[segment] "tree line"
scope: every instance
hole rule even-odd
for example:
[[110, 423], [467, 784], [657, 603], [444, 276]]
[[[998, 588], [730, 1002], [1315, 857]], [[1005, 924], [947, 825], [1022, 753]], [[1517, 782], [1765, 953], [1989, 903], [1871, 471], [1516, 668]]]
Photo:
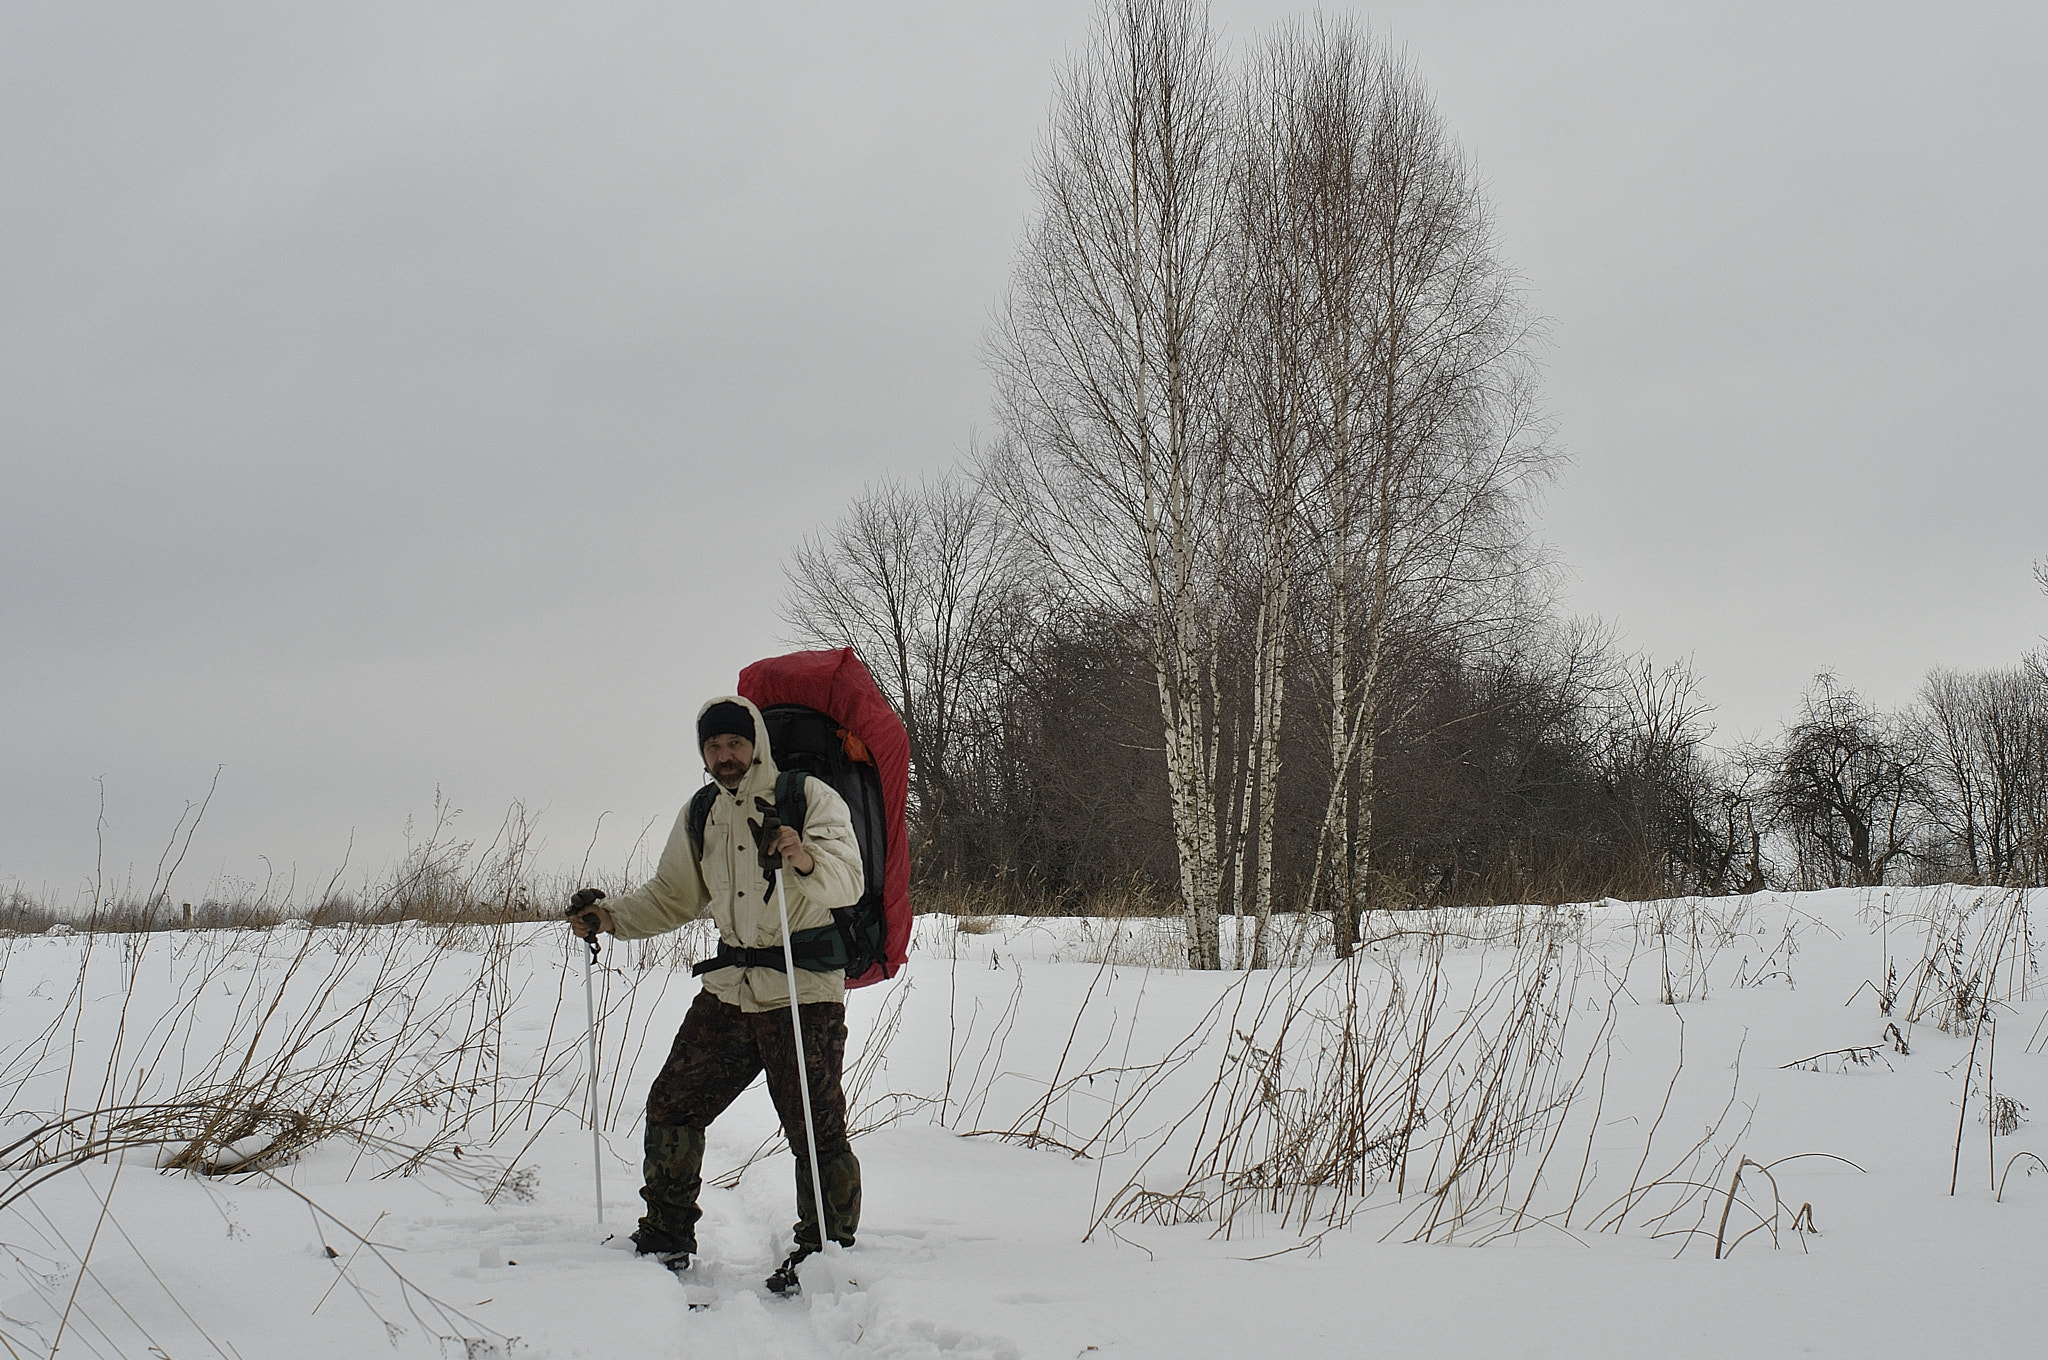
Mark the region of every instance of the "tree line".
[[2048, 794], [2048, 676], [2039, 657], [1995, 674], [1934, 674], [1909, 712], [1884, 715], [1823, 674], [1778, 742], [1720, 753], [1691, 669], [1622, 655], [1599, 627], [1560, 618], [1530, 526], [1533, 497], [1559, 460], [1537, 402], [1537, 325], [1500, 250], [1481, 184], [1410, 63], [1345, 20], [1287, 24], [1228, 62], [1194, 0], [1108, 0], [1091, 41], [1064, 69], [1032, 173], [1037, 200], [989, 346], [1001, 429], [959, 472], [930, 482], [873, 486], [789, 562], [785, 617], [796, 641], [858, 649], [899, 709], [910, 737], [915, 861], [925, 892], [966, 892], [1013, 910], [1067, 909], [1097, 894], [1156, 893], [1184, 915], [1191, 966], [1220, 967], [1222, 919], [1235, 916], [1262, 966], [1273, 912], [1325, 912], [1348, 954], [1363, 910], [1419, 903], [1715, 893], [1939, 878], [2041, 883]]

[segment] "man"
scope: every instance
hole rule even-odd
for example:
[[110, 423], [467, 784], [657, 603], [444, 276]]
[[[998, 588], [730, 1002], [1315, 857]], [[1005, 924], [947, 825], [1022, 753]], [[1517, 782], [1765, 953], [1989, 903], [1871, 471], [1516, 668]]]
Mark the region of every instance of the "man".
[[[637, 1250], [681, 1271], [695, 1251], [706, 1127], [765, 1069], [771, 1098], [796, 1161], [795, 1249], [766, 1283], [777, 1294], [796, 1287], [796, 1265], [822, 1246], [809, 1163], [779, 916], [773, 882], [760, 865], [755, 829], [766, 820], [755, 799], [773, 801], [777, 771], [758, 709], [736, 696], [712, 700], [699, 711], [697, 733], [705, 767], [719, 786], [703, 826], [701, 859], [691, 836], [688, 807], [678, 818], [650, 882], [602, 905], [595, 890], [581, 890], [574, 899], [571, 929], [586, 940], [599, 928], [625, 940], [658, 935], [709, 913], [718, 925], [720, 965], [709, 972], [648, 1095], [642, 1196], [647, 1209], [632, 1237]], [[841, 1078], [846, 1037], [843, 972], [800, 967], [794, 975], [828, 1232], [841, 1245], [852, 1245], [860, 1211], [860, 1169], [848, 1140]], [[807, 779], [805, 825], [781, 828], [767, 847], [781, 858], [790, 930], [799, 945], [805, 931], [832, 926], [831, 909], [856, 904], [863, 892], [863, 867], [847, 804], [823, 779]]]

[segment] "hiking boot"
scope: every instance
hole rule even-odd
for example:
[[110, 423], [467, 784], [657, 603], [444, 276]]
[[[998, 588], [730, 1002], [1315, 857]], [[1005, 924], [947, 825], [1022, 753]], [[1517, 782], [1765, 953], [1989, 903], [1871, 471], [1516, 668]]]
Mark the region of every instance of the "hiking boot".
[[793, 1292], [802, 1292], [796, 1268], [813, 1253], [816, 1249], [799, 1245], [765, 1281], [766, 1288], [776, 1295], [787, 1295]]
[[[685, 1268], [694, 1250], [694, 1244], [685, 1242], [654, 1229], [644, 1219], [630, 1236], [636, 1255], [655, 1258], [672, 1269]], [[680, 1257], [680, 1265], [674, 1263]]]
[[688, 1270], [692, 1260], [692, 1254], [687, 1251], [649, 1252], [651, 1257], [673, 1273], [680, 1274]]

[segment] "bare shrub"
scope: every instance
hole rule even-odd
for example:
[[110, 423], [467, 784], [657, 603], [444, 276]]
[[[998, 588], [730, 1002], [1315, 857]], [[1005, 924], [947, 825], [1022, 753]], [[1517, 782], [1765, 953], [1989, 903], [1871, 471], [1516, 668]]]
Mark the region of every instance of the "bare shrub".
[[[1568, 932], [1524, 930], [1506, 965], [1460, 985], [1445, 967], [1457, 935], [1416, 920], [1345, 958], [1314, 966], [1249, 972], [1219, 995], [1196, 1029], [1146, 1061], [1102, 1062], [1116, 1031], [1062, 1062], [1035, 1099], [1008, 1125], [968, 1131], [1064, 1148], [1078, 1155], [1136, 1157], [1136, 1169], [1100, 1201], [1092, 1231], [1123, 1221], [1209, 1222], [1229, 1236], [1248, 1214], [1269, 1218], [1304, 1234], [1328, 1231], [1382, 1201], [1398, 1207], [1393, 1230], [1423, 1241], [1520, 1230], [1541, 1165], [1556, 1148], [1556, 1132], [1583, 1086], [1584, 1070], [1566, 1065], [1564, 1036], [1575, 1002], [1579, 972], [1563, 960]], [[988, 1088], [981, 1075], [1002, 1040], [993, 1032], [965, 1086], [968, 1102], [985, 1111]], [[1083, 1012], [1108, 989], [1092, 985]], [[1104, 969], [1119, 959], [1105, 950]]]
[[2030, 978], [2037, 970], [2028, 899], [2024, 892], [1987, 890], [1964, 893], [1937, 893], [1923, 919], [1926, 930], [1922, 959], [1906, 973], [1911, 988], [1904, 1011], [1907, 1025], [1928, 1022], [1949, 1034], [1975, 1033], [1995, 999], [2025, 999]]

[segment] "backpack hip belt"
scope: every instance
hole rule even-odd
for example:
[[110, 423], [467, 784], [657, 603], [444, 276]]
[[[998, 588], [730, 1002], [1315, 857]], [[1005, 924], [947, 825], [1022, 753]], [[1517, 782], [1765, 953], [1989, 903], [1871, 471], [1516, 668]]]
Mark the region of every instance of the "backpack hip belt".
[[[790, 939], [791, 952], [800, 970], [819, 972], [844, 971], [849, 960], [847, 928], [835, 919], [836, 924], [793, 932]], [[750, 948], [732, 945], [721, 939], [714, 955], [692, 966], [692, 976], [699, 976], [724, 968], [771, 968], [779, 973], [786, 970], [781, 946]]]

